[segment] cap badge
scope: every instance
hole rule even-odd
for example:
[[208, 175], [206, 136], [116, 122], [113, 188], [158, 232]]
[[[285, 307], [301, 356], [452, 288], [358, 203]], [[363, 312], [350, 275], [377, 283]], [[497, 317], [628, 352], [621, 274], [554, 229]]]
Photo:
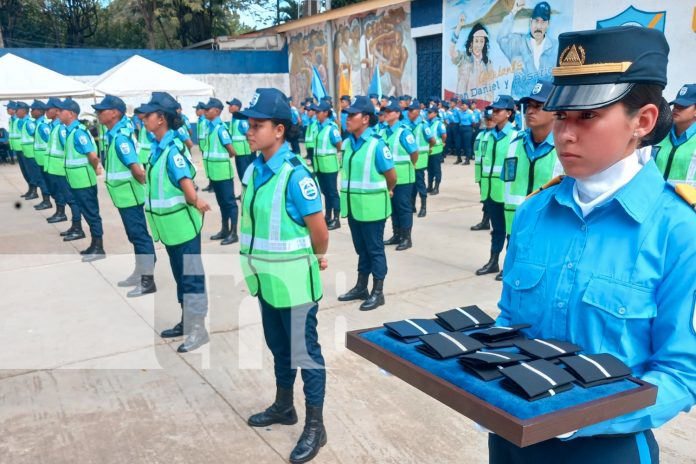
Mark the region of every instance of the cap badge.
[[532, 94], [538, 94], [542, 89], [542, 84], [540, 83], [536, 83], [532, 91]]
[[679, 94], [681, 96], [682, 96], [686, 94], [688, 89], [686, 88], [688, 87], [684, 86], [680, 89]]
[[250, 107], [251, 107], [255, 106], [258, 101], [260, 96], [259, 93], [255, 93], [252, 97], [252, 98], [250, 102]]
[[563, 51], [560, 56], [559, 62], [559, 66], [573, 66], [584, 65], [586, 57], [584, 48], [581, 45], [577, 46], [573, 44], [566, 47]]

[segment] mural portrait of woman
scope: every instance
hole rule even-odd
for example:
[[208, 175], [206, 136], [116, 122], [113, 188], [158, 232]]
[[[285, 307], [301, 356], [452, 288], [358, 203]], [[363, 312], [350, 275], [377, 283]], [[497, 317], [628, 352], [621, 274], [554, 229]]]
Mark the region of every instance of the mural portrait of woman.
[[[457, 68], [457, 78], [456, 93], [463, 98], [475, 98], [490, 101], [494, 98], [493, 92], [490, 86], [495, 79], [495, 73], [492, 61], [489, 56], [490, 46], [490, 40], [487, 28], [479, 23], [475, 23], [469, 32], [463, 50], [458, 49], [454, 38], [450, 44], [450, 55], [452, 62]], [[458, 37], [466, 23], [466, 17], [462, 14], [452, 37]]]

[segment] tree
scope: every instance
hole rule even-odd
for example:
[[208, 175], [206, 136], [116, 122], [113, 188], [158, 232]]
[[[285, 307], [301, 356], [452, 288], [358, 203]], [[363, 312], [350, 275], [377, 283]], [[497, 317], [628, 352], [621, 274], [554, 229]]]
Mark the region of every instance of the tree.
[[98, 0], [46, 0], [45, 7], [45, 13], [54, 18], [54, 23], [56, 27], [63, 27], [63, 31], [65, 35], [65, 45], [70, 46], [81, 46], [85, 44], [85, 39], [94, 35], [97, 30], [100, 5]]
[[279, 12], [278, 16], [281, 22], [286, 22], [299, 19], [303, 10], [303, 3], [309, 3], [302, 0], [283, 0], [280, 4]]

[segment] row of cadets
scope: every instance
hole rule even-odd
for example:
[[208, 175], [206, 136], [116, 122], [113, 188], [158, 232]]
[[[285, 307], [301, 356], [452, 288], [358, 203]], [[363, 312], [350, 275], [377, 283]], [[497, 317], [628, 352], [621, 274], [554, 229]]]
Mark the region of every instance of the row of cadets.
[[340, 228], [340, 201], [337, 184], [339, 167], [338, 154], [342, 147], [342, 138], [337, 126], [332, 120], [333, 111], [329, 101], [323, 101], [316, 105], [309, 106], [316, 116], [316, 129], [314, 135], [314, 155], [312, 163], [314, 173], [318, 181], [320, 190], [325, 199], [325, 219], [329, 231]]
[[416, 212], [416, 196], [420, 197], [420, 209], [417, 215], [419, 217], [425, 217], [427, 213], [427, 190], [425, 178], [425, 173], [428, 163], [431, 149], [435, 144], [435, 138], [432, 133], [427, 119], [422, 118], [421, 113], [421, 107], [418, 100], [412, 100], [411, 104], [406, 108], [407, 112], [407, 119], [403, 122], [411, 131], [415, 139], [418, 153], [418, 157], [414, 166], [415, 172], [415, 181], [411, 195], [411, 202], [412, 212]]

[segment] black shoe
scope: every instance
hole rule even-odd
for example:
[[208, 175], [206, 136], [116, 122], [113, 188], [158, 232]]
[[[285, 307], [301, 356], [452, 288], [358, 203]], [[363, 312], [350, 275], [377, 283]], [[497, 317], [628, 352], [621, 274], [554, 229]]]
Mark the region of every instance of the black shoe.
[[403, 228], [400, 236], [401, 240], [397, 247], [396, 246], [396, 251], [402, 251], [408, 249], [412, 247], [411, 233], [411, 229], [409, 228], [404, 230]]
[[160, 338], [174, 338], [183, 336], [184, 331], [183, 328], [183, 315], [182, 317], [182, 321], [178, 323], [173, 327], [165, 330], [160, 333]]
[[417, 217], [421, 218], [426, 216], [427, 212], [426, 205], [427, 207], [427, 201], [426, 197], [422, 197], [424, 198], [421, 198], [421, 206], [419, 211], [418, 212]]
[[398, 245], [401, 241], [400, 235], [401, 231], [401, 229], [397, 229], [395, 228], [393, 232], [393, 233], [392, 237], [387, 240], [386, 240], [382, 243], [385, 245]]
[[364, 300], [369, 297], [369, 293], [367, 287], [369, 275], [359, 273], [358, 276], [356, 285], [346, 293], [338, 296], [338, 301], [343, 301]]
[[31, 187], [30, 190], [24, 197], [25, 200], [31, 200], [39, 198], [38, 194], [37, 193], [37, 188], [35, 187]]
[[26, 192], [24, 194], [20, 195], [20, 198], [25, 198], [30, 194], [32, 190], [31, 185]]
[[327, 225], [328, 230], [333, 230], [337, 229], [341, 227], [340, 221], [338, 217], [336, 217], [330, 221], [329, 222]]
[[52, 204], [49, 196], [44, 195], [43, 198], [42, 202], [36, 205], [34, 205], [34, 209], [38, 211], [39, 210], [43, 210], [52, 208]]
[[214, 189], [213, 188], [212, 183], [209, 183], [207, 187], [203, 188], [202, 191], [207, 192], [213, 192]]
[[412, 213], [416, 213], [417, 212], [416, 203], [416, 199], [415, 196], [412, 200]]
[[222, 240], [226, 238], [230, 233], [229, 227], [225, 225], [222, 228], [219, 232], [214, 235], [210, 236], [210, 240]]
[[502, 270], [496, 275], [495, 280], [498, 281], [502, 281], [503, 279], [503, 272]]
[[48, 223], [55, 223], [67, 221], [67, 217], [65, 214], [65, 206], [56, 205], [56, 211], [53, 215], [46, 219]]
[[197, 316], [190, 316], [186, 322], [184, 329], [186, 337], [183, 343], [178, 347], [177, 352], [182, 353], [194, 351], [205, 344], [209, 342], [209, 335], [205, 327], [205, 317], [196, 315]]
[[476, 271], [476, 275], [480, 276], [486, 274], [497, 273], [500, 271], [499, 266], [499, 253], [491, 252], [490, 258], [488, 262], [481, 268]]
[[439, 193], [439, 187], [440, 183], [438, 182], [436, 182], [434, 187], [431, 193], [431, 195], [438, 195]]
[[457, 165], [462, 163], [462, 160], [460, 156], [458, 156], [456, 161], [455, 161], [454, 165]]
[[474, 231], [485, 230], [490, 230], [489, 217], [485, 212], [480, 223], [473, 226], [470, 229]]
[[127, 293], [127, 297], [131, 298], [136, 297], [142, 296], [148, 294], [155, 293], [157, 290], [154, 280], [154, 275], [142, 275], [139, 284], [133, 289]]
[[105, 258], [105, 252], [103, 248], [103, 238], [96, 238], [92, 237], [92, 242], [89, 248], [84, 251], [82, 261], [85, 262], [91, 262]]
[[84, 232], [81, 228], [77, 228], [67, 235], [63, 236], [63, 241], [67, 242], [76, 240], [83, 239], [86, 237]]
[[383, 292], [383, 284], [384, 280], [381, 280], [373, 278], [373, 288], [371, 293], [369, 297], [360, 305], [359, 309], [362, 311], [367, 311], [375, 309], [380, 306], [385, 304], [385, 300]]
[[305, 426], [303, 432], [291, 454], [289, 459], [291, 464], [300, 464], [308, 462], [316, 456], [321, 448], [327, 443], [327, 437], [326, 430], [323, 423], [322, 410], [322, 406], [311, 406], [307, 405], [307, 409]]
[[285, 389], [277, 387], [275, 402], [268, 408], [262, 412], [253, 415], [249, 417], [247, 422], [249, 426], [256, 427], [267, 427], [274, 424], [289, 425], [294, 425], [299, 421], [293, 403], [293, 391], [290, 389]]
[[239, 241], [238, 235], [236, 231], [236, 226], [233, 226], [233, 228], [225, 238], [221, 241], [221, 245], [227, 245], [235, 243]]
[[62, 237], [68, 236], [68, 235], [72, 234], [75, 230], [81, 228], [79, 227], [78, 227], [73, 223], [69, 229], [60, 233], [59, 235]]

